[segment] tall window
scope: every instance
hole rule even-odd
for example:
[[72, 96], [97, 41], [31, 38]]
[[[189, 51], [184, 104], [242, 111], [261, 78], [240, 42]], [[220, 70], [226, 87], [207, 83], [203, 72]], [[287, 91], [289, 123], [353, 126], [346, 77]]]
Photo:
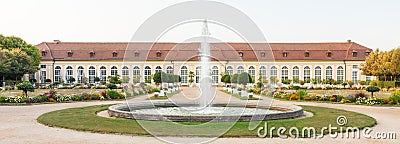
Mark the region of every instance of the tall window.
[[151, 78], [151, 68], [148, 66], [146, 66], [144, 70], [144, 79], [146, 80]]
[[161, 66], [157, 66], [155, 69], [155, 73], [160, 72], [162, 72], [162, 70]]
[[293, 80], [297, 79], [298, 81], [299, 79], [299, 67], [297, 66], [296, 65], [293, 69]]
[[79, 66], [77, 71], [77, 75], [78, 81], [76, 82], [81, 83], [82, 83], [83, 78], [85, 77], [84, 74], [84, 68], [81, 66]]
[[287, 80], [288, 78], [288, 69], [285, 65], [282, 69], [282, 74], [281, 79], [283, 80]]
[[172, 66], [168, 66], [166, 72], [168, 74], [173, 74], [173, 67]]
[[332, 77], [333, 74], [333, 71], [331, 66], [328, 66], [326, 69], [326, 80], [333, 79], [333, 75]]
[[183, 84], [187, 84], [188, 80], [188, 70], [186, 66], [182, 66], [181, 69], [181, 75], [180, 73], [181, 77], [181, 83]]
[[55, 80], [53, 81], [57, 82], [61, 81], [61, 67], [60, 66], [56, 66], [55, 69], [55, 73], [54, 71], [55, 75], [54, 76]]
[[100, 69], [100, 77], [101, 81], [106, 81], [107, 79], [107, 72], [105, 71], [107, 71], [105, 66], [101, 66]]
[[321, 71], [321, 67], [317, 66], [315, 69], [315, 78], [317, 81], [322, 80]]
[[195, 72], [195, 81], [196, 83], [200, 83], [201, 67], [202, 66], [197, 66]]
[[344, 70], [342, 66], [339, 66], [337, 69], [337, 81], [339, 81], [343, 82], [344, 78]]
[[270, 76], [271, 83], [275, 83], [275, 79], [271, 79], [273, 78], [277, 78], [277, 68], [274, 66], [272, 66], [270, 72], [271, 78]]
[[124, 80], [128, 79], [129, 77], [129, 68], [126, 66], [125, 65], [122, 69], [122, 78], [126, 78]]
[[217, 66], [213, 66], [212, 69], [212, 73], [211, 74], [212, 78], [212, 82], [215, 84], [217, 84], [219, 80], [219, 71]]
[[41, 70], [40, 73], [40, 79], [41, 83], [45, 83], [46, 78], [47, 80], [47, 76], [46, 72], [47, 74], [46, 70]]
[[255, 78], [255, 68], [252, 66], [250, 66], [248, 70], [248, 73], [253, 77], [251, 78]]
[[230, 75], [233, 75], [233, 70], [232, 66], [228, 66], [226, 69], [226, 73]]
[[111, 67], [111, 76], [114, 76], [118, 74], [118, 71], [116, 66], [112, 66], [114, 67]]
[[353, 71], [352, 74], [352, 81], [355, 83], [353, 84], [357, 84], [358, 78], [358, 72], [357, 71]]
[[133, 80], [140, 81], [140, 68], [137, 66], [136, 65], [133, 69]]
[[73, 78], [73, 68], [70, 66], [69, 65], [66, 69], [66, 81], [68, 81], [72, 76]]
[[312, 79], [311, 78], [311, 72], [310, 67], [306, 66], [304, 69], [304, 81]]
[[88, 70], [89, 74], [89, 83], [95, 83], [94, 79], [96, 76], [96, 71], [95, 67], [91, 66], [89, 68], [89, 72]]
[[261, 66], [259, 70], [259, 73], [261, 80], [265, 80], [263, 79], [267, 80], [267, 71], [265, 66]]
[[243, 66], [239, 66], [237, 69], [237, 74], [240, 74], [244, 72], [244, 70]]

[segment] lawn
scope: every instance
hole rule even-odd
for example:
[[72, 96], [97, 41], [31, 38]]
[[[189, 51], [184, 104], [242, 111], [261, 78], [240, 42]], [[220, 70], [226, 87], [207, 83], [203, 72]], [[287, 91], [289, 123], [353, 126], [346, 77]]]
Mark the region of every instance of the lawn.
[[[86, 131], [102, 133], [111, 133], [135, 135], [151, 135], [140, 126], [144, 124], [146, 129], [155, 129], [158, 130], [151, 134], [159, 136], [208, 136], [231, 137], [257, 137], [257, 128], [254, 130], [248, 130], [249, 122], [212, 122], [208, 123], [194, 122], [183, 122], [177, 123], [161, 121], [138, 121], [129, 119], [113, 118], [106, 118], [95, 115], [98, 112], [106, 110], [111, 105], [98, 105], [94, 106], [67, 109], [50, 112], [42, 115], [36, 120], [41, 123], [50, 126], [72, 129], [82, 131]], [[307, 118], [299, 119], [276, 120], [266, 121], [269, 127], [284, 127], [288, 129], [291, 127], [296, 127], [301, 130], [304, 127], [314, 127], [319, 134], [322, 127], [327, 127], [330, 123], [333, 126], [338, 126], [336, 122], [337, 117], [341, 115], [346, 116], [348, 121], [346, 127], [356, 127], [360, 128], [371, 127], [376, 124], [376, 120], [373, 118], [359, 113], [336, 109], [310, 106], [301, 106], [305, 110], [313, 113], [315, 115]], [[223, 130], [226, 128], [232, 126], [232, 128], [227, 131]], [[264, 122], [260, 124], [264, 127]], [[224, 135], [219, 135], [221, 131]], [[329, 132], [325, 131], [323, 132], [326, 134]], [[275, 132], [273, 136], [277, 136]]]

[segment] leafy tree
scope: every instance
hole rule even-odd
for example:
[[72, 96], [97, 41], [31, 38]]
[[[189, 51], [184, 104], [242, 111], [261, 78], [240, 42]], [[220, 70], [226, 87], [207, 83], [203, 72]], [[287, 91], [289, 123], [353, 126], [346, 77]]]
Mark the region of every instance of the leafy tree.
[[0, 35], [0, 49], [8, 49], [6, 50], [20, 49], [26, 53], [27, 55], [31, 57], [32, 63], [29, 64], [31, 65], [25, 65], [31, 67], [38, 67], [39, 63], [40, 65], [41, 56], [39, 50], [34, 46], [25, 42], [24, 40], [18, 37], [12, 36], [6, 36]]
[[231, 83], [231, 76], [228, 74], [226, 74], [221, 77], [221, 82], [224, 82], [226, 84], [227, 83]]
[[298, 83], [299, 83], [300, 79], [298, 78], [293, 78], [293, 82]]
[[371, 92], [371, 97], [375, 97], [373, 95], [374, 92], [377, 92], [381, 90], [376, 86], [368, 86], [366, 89], [366, 91]]
[[53, 82], [50, 80], [52, 79], [45, 79], [45, 81], [43, 82], [49, 83]]
[[76, 81], [77, 80], [73, 77], [70, 77], [67, 81], [70, 83], [72, 83]]
[[133, 78], [133, 83], [139, 83], [140, 81], [140, 77], [141, 76], [137, 75]]
[[193, 71], [190, 71], [188, 75], [189, 79], [189, 83], [192, 83], [194, 81], [193, 78], [195, 76]]
[[96, 83], [100, 81], [100, 78], [99, 77], [95, 77], [94, 80], [95, 84]]
[[121, 84], [122, 82], [119, 75], [114, 75], [116, 76], [109, 76], [108, 79], [109, 83], [116, 84]]
[[233, 83], [238, 83], [238, 77], [239, 75], [238, 74], [234, 74], [233, 76], [232, 74], [231, 81]]
[[348, 81], [347, 83], [351, 88], [354, 84], [354, 82], [352, 81]]
[[23, 91], [26, 97], [28, 97], [27, 94], [28, 91], [33, 92], [34, 92], [34, 88], [30, 82], [29, 81], [25, 81], [23, 82], [18, 84], [17, 87], [18, 89]]
[[367, 85], [367, 81], [361, 81], [363, 80], [359, 81], [359, 84], [362, 85]]
[[162, 84], [162, 72], [156, 72], [153, 76], [153, 80], [158, 86], [161, 82]]
[[302, 80], [300, 80], [299, 83], [300, 85], [304, 85], [306, 83]]
[[124, 83], [128, 83], [130, 79], [129, 77], [125, 76], [123, 78], [122, 76], [121, 82]]
[[252, 82], [252, 78], [251, 77], [247, 72], [242, 72], [244, 73], [239, 74], [238, 79], [238, 83], [243, 85], [246, 86], [247, 84]]

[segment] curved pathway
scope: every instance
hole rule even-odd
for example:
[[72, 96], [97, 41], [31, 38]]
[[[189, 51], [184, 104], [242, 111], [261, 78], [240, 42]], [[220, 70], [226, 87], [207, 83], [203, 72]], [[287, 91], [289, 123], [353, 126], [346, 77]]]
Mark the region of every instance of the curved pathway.
[[[26, 106], [0, 106], [0, 143], [66, 143], [151, 143], [164, 143], [155, 138], [146, 136], [132, 136], [126, 135], [104, 134], [77, 131], [73, 130], [48, 127], [38, 123], [35, 119], [42, 114], [52, 111], [75, 107], [80, 107], [94, 105], [120, 103], [124, 103], [124, 101], [96, 101], [92, 102], [81, 102], [71, 103], [49, 104]], [[379, 131], [386, 132], [396, 132], [398, 139], [396, 140], [392, 140], [354, 139], [333, 139], [326, 136], [322, 139], [296, 139], [266, 138], [219, 138], [211, 143], [298, 143], [400, 143], [400, 126], [399, 122], [400, 118], [400, 107], [374, 107], [354, 105], [332, 104], [323, 103], [301, 102], [277, 101], [273, 101], [275, 103], [288, 104], [307, 105], [328, 107], [341, 109], [358, 112], [371, 116], [377, 119], [378, 125], [372, 129], [375, 132]], [[183, 88], [183, 94], [179, 94], [172, 97], [173, 100], [183, 100], [196, 94], [196, 89], [192, 88]], [[236, 102], [245, 102], [221, 92], [218, 92], [217, 96], [214, 100], [219, 101], [225, 101], [229, 99]], [[189, 137], [183, 137], [177, 138], [182, 142], [189, 142], [195, 138]], [[142, 101], [146, 99], [146, 96], [142, 96], [131, 100], [134, 101]], [[269, 98], [264, 97], [261, 102], [265, 103], [271, 101]]]

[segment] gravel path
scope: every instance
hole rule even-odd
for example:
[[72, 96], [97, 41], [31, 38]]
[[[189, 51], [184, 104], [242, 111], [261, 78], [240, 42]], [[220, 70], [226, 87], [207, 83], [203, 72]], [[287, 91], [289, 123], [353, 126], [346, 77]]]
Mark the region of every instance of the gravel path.
[[[0, 144], [19, 143], [79, 143], [83, 144], [88, 143], [92, 144], [96, 143], [162, 143], [164, 142], [153, 137], [141, 136], [134, 136], [107, 134], [91, 133], [59, 128], [48, 127], [38, 123], [35, 119], [42, 114], [48, 112], [67, 108], [106, 104], [121, 103], [125, 101], [97, 101], [93, 102], [81, 102], [73, 103], [47, 104], [27, 106], [0, 106], [0, 121], [2, 125], [0, 125]], [[400, 134], [400, 126], [399, 122], [400, 118], [400, 107], [374, 107], [354, 105], [333, 104], [304, 102], [272, 101], [276, 104], [286, 104], [290, 103], [300, 105], [307, 105], [328, 107], [341, 109], [358, 112], [371, 116], [377, 119], [378, 125], [373, 128], [373, 133], [378, 131], [385, 132], [396, 132], [398, 138]], [[322, 139], [302, 139], [260, 138], [219, 138], [211, 142], [213, 143], [271, 143], [400, 143], [400, 139], [394, 140], [358, 139], [333, 139], [326, 136]], [[223, 93], [219, 92], [216, 101], [225, 101], [230, 98], [232, 100], [236, 102], [242, 101]], [[205, 138], [182, 137], [169, 137], [184, 143], [190, 142], [196, 139], [203, 139]], [[191, 88], [184, 88], [183, 92], [187, 98], [197, 94], [195, 89]], [[177, 100], [188, 99], [186, 98], [182, 98], [182, 95], [175, 95], [172, 99]], [[146, 99], [146, 96], [142, 96], [134, 99], [131, 101], [142, 101]], [[262, 103], [266, 103], [272, 100], [263, 97]]]

